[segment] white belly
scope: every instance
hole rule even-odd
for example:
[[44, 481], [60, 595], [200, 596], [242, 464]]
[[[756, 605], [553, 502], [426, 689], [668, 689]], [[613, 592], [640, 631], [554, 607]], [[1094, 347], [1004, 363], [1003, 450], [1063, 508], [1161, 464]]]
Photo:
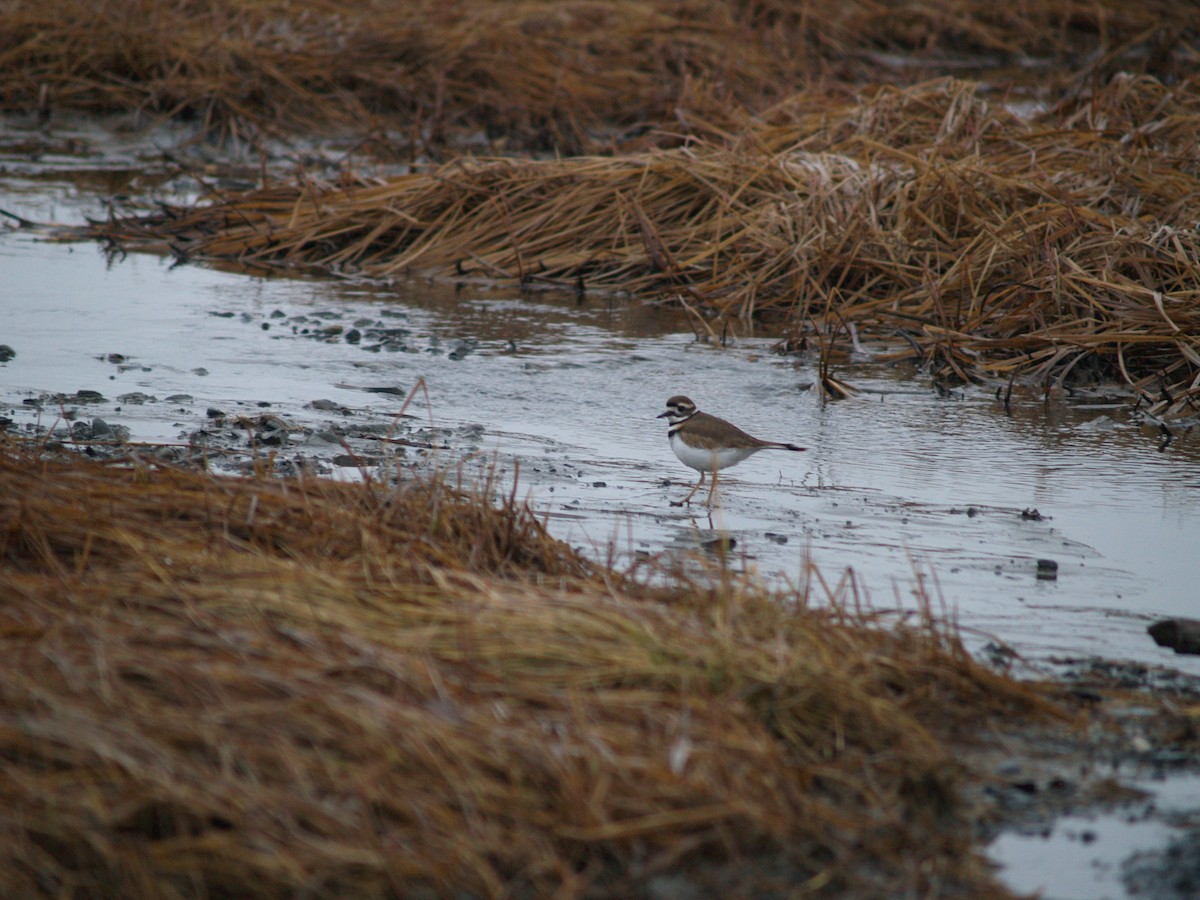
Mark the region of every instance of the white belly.
[[677, 434], [670, 436], [670, 445], [678, 459], [687, 466], [698, 471], [711, 472], [715, 469], [723, 469], [737, 464], [754, 454], [759, 449], [745, 448], [716, 450], [689, 447]]

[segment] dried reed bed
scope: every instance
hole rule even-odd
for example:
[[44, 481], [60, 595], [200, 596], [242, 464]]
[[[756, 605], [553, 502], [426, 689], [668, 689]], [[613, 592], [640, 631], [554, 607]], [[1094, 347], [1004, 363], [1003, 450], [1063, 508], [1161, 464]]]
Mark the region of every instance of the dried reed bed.
[[810, 611], [728, 578], [654, 589], [580, 561], [510, 501], [497, 508], [438, 483], [406, 482], [395, 488], [304, 480], [226, 479], [129, 460], [122, 464], [45, 457], [29, 446], [9, 443], [0, 457], [0, 805], [0, 890], [8, 896], [540, 895], [640, 895], [664, 873], [722, 895], [762, 895], [784, 890], [864, 896], [1002, 896], [970, 846], [970, 815], [958, 790], [965, 769], [954, 757], [995, 721], [1034, 721], [1062, 715], [1041, 690], [983, 671], [932, 622], [890, 630], [844, 610]]
[[613, 130], [648, 125], [689, 133], [723, 121], [733, 106], [756, 110], [812, 82], [913, 81], [915, 73], [952, 63], [996, 70], [1001, 80], [1037, 78], [1042, 89], [1070, 81], [1082, 72], [1104, 76], [1115, 66], [1162, 75], [1187, 64], [1197, 27], [1188, 5], [1165, 0], [1095, 0], [1084, 5], [1071, 0], [1002, 5], [985, 0], [914, 0], [891, 2], [818, 0], [800, 5], [774, 0], [608, 0], [523, 0], [507, 3], [360, 0], [220, 0], [199, 4], [184, 0], [11, 0], [0, 7], [0, 101], [7, 110], [100, 110], [198, 119], [207, 131], [253, 136], [259, 129], [295, 134], [317, 127], [343, 127], [361, 134], [398, 128], [419, 153], [431, 153], [444, 140], [483, 131], [511, 146], [545, 147], [572, 154], [609, 143]]
[[429, 171], [378, 181], [300, 182], [214, 198], [200, 205], [107, 223], [91, 231], [125, 246], [169, 249], [177, 254], [392, 277], [415, 271], [667, 295], [710, 315], [789, 322], [794, 340], [823, 342], [846, 323], [907, 338], [915, 355], [945, 382], [1022, 380], [1046, 390], [1077, 382], [1122, 380], [1137, 388], [1152, 414], [1171, 419], [1197, 415], [1200, 388], [1200, 78], [1169, 88], [1151, 78], [1122, 76], [1084, 101], [1072, 100], [1028, 122], [981, 97], [975, 83], [944, 79], [908, 88], [878, 88], [853, 104], [805, 95], [773, 108], [732, 138], [650, 153], [548, 160], [459, 160]]

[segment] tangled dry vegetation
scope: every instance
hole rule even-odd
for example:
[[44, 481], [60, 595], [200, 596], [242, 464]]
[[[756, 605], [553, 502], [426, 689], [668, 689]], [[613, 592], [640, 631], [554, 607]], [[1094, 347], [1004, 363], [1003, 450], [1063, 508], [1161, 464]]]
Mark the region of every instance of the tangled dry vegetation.
[[9, 0], [0, 7], [0, 104], [7, 110], [135, 111], [148, 118], [188, 116], [225, 135], [251, 135], [261, 129], [292, 134], [314, 128], [346, 127], [358, 133], [394, 131], [426, 155], [467, 133], [484, 132], [510, 146], [588, 153], [624, 129], [652, 126], [692, 132], [707, 123], [725, 121], [734, 106], [756, 110], [807, 85], [912, 80], [912, 70], [949, 63], [1010, 71], [1035, 67], [1043, 84], [1084, 69], [1102, 76], [1118, 67], [1160, 75], [1178, 66], [1178, 47], [1196, 36], [1194, 10], [1173, 0], [1108, 0], [997, 4], [989, 0], [915, 0], [881, 3], [864, 0], [811, 0], [800, 5], [780, 0], [483, 0], [390, 2], [386, 0], [209, 0]]
[[974, 665], [953, 637], [927, 623], [889, 631], [856, 614], [780, 603], [739, 580], [654, 588], [583, 563], [511, 500], [499, 508], [433, 481], [386, 488], [316, 480], [228, 479], [128, 460], [120, 464], [44, 457], [36, 447], [9, 443], [0, 456], [0, 884], [5, 896], [549, 896], [642, 895], [667, 873], [703, 894], [748, 896], [790, 891], [862, 896], [1003, 896], [970, 845], [972, 815], [958, 790], [968, 775], [954, 755], [996, 721], [1049, 721], [1064, 714], [1041, 688], [1017, 684]]
[[[118, 221], [92, 231], [124, 247], [167, 245], [176, 253], [389, 276], [413, 270], [649, 292], [686, 302], [703, 317], [782, 319], [792, 345], [830, 349], [847, 323], [896, 337], [946, 385], [972, 380], [1051, 389], [1091, 381], [1125, 381], [1153, 421], [1189, 420], [1200, 416], [1200, 262], [1197, 251], [1200, 28], [1191, 5], [1162, 0], [997, 4], [989, 0], [816, 1], [798, 5], [770, 0], [546, 0], [435, 2], [113, 0], [82, 9], [78, 0], [14, 0], [0, 7], [0, 105], [9, 110], [135, 112], [148, 118], [192, 118], [207, 133], [249, 138], [339, 127], [421, 169], [379, 184], [349, 176], [341, 183], [300, 182], [211, 198], [197, 209]], [[483, 146], [504, 154], [552, 149], [556, 159], [475, 160], [454, 154]], [[1011, 90], [1049, 106], [1031, 119], [1009, 114], [1002, 98]], [[979, 80], [914, 83], [937, 71], [969, 72]]]
[[707, 316], [773, 319], [791, 330], [793, 341], [824, 343], [848, 323], [909, 342], [899, 356], [918, 356], [942, 381], [1024, 382], [1046, 391], [1068, 384], [1123, 380], [1134, 388], [1149, 414], [1170, 421], [1200, 413], [1200, 77], [1168, 89], [1153, 78], [1121, 76], [1087, 98], [1065, 102], [1028, 121], [983, 98], [976, 83], [943, 79], [907, 88], [879, 88], [860, 100], [834, 101], [803, 95], [765, 111], [735, 136], [693, 141], [684, 147], [604, 158], [459, 160], [428, 170], [381, 180], [303, 181], [210, 198], [210, 202], [102, 223], [90, 232], [123, 247], [168, 249], [178, 255], [230, 259], [261, 265], [304, 266], [386, 279], [417, 271], [587, 288], [621, 289], [676, 298]]

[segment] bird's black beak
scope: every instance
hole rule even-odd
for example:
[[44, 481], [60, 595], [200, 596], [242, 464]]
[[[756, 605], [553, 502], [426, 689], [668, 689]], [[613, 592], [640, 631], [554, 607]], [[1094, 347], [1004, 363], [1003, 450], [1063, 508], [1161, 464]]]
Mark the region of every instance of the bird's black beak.
[[662, 418], [666, 417], [670, 415], [670, 410], [663, 412], [656, 416], [656, 418]]

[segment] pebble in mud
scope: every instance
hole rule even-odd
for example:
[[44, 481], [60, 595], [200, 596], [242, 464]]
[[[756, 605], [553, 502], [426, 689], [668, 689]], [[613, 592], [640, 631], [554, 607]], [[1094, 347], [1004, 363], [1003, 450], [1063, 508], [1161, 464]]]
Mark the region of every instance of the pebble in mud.
[[150, 403], [157, 402], [156, 396], [146, 394], [142, 392], [132, 392], [117, 396], [117, 401], [123, 404], [140, 405], [150, 402]]
[[70, 433], [72, 439], [76, 441], [99, 441], [117, 443], [123, 443], [130, 438], [131, 432], [128, 427], [111, 424], [97, 416], [89, 422], [81, 421], [76, 422], [71, 426]]
[[325, 399], [318, 399], [310, 402], [307, 406], [312, 409], [320, 411], [331, 412], [337, 411], [347, 415], [352, 411], [333, 400]]
[[60, 403], [101, 403], [106, 402], [106, 398], [98, 391], [86, 389], [81, 389], [70, 395], [59, 394], [53, 395], [53, 401]]

